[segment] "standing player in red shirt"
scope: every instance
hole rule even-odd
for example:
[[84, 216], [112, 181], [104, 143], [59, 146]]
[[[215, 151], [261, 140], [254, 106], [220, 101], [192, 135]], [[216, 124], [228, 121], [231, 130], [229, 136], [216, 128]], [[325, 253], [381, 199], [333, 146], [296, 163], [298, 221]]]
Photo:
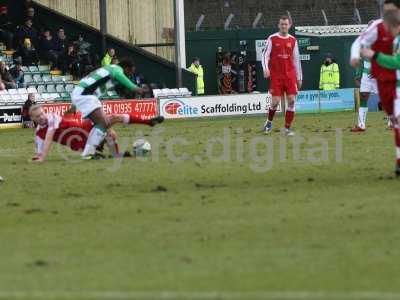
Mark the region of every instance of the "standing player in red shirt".
[[[360, 58], [360, 51], [363, 49], [370, 49], [376, 53], [380, 53], [388, 55], [393, 55], [393, 42], [395, 37], [393, 35], [390, 31], [388, 25], [381, 19], [376, 21], [362, 34], [354, 42], [351, 49], [351, 65], [356, 68], [359, 64]], [[396, 96], [396, 83], [397, 85], [396, 71], [384, 68], [377, 63], [376, 59], [371, 59], [371, 74], [377, 81], [379, 97], [382, 107], [392, 122], [396, 122], [394, 115], [394, 103]], [[384, 10], [386, 13], [390, 11], [396, 11], [400, 9], [400, 0], [386, 0], [384, 3]], [[399, 126], [394, 126], [394, 132], [396, 148], [400, 150], [400, 130]], [[400, 151], [397, 151], [396, 173], [400, 175]]]
[[298, 44], [296, 38], [289, 34], [290, 29], [292, 24], [288, 16], [282, 16], [279, 21], [279, 32], [268, 37], [266, 44], [266, 48], [264, 49], [262, 62], [264, 73], [266, 79], [270, 78], [270, 92], [272, 96], [272, 102], [269, 109], [268, 117], [263, 129], [266, 134], [272, 132], [272, 122], [278, 106], [284, 99], [285, 93], [287, 97], [287, 106], [285, 117], [285, 132], [287, 136], [293, 136], [294, 134], [291, 128], [295, 112], [295, 99], [302, 84], [302, 72]]

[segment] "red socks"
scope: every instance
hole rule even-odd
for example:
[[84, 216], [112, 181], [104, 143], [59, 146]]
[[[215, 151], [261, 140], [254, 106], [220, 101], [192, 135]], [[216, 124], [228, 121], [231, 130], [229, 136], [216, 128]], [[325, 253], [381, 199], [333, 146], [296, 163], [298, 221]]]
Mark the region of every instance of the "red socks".
[[129, 116], [130, 118], [129, 123], [132, 124], [139, 124], [150, 125], [150, 120], [145, 120], [133, 114], [130, 114]]
[[[285, 118], [285, 128], [289, 129], [291, 126], [294, 119], [295, 112], [294, 109], [290, 109], [289, 107], [286, 111]], [[273, 121], [274, 116], [276, 112], [276, 109], [274, 109], [270, 108], [268, 114], [268, 121]]]
[[268, 117], [268, 121], [273, 121], [275, 113], [276, 113], [276, 109], [274, 109], [270, 108], [268, 114], [267, 119]]
[[290, 128], [294, 119], [295, 112], [293, 111], [295, 110], [287, 109], [285, 116], [285, 128], [288, 129]]

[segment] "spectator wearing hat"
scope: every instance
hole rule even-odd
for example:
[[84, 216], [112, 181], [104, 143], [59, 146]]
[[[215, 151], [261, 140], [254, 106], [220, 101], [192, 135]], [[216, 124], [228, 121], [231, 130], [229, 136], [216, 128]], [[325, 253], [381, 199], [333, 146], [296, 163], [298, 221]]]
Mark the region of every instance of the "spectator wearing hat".
[[204, 95], [205, 91], [204, 78], [204, 70], [202, 66], [200, 64], [200, 60], [198, 57], [194, 57], [196, 58], [193, 58], [191, 66], [188, 69], [192, 72], [197, 75], [197, 95]]
[[319, 88], [322, 90], [332, 90], [339, 89], [340, 87], [340, 73], [338, 64], [335, 61], [332, 55], [328, 53], [325, 57], [324, 63], [322, 64], [320, 72], [320, 81]]

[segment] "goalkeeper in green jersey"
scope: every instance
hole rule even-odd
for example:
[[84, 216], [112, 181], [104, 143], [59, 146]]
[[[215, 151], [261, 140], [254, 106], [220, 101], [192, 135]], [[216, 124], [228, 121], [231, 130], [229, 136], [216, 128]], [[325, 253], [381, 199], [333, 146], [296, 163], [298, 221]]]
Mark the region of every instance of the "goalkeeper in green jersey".
[[[133, 74], [135, 66], [132, 61], [128, 59], [124, 59], [117, 65], [111, 65], [105, 66], [94, 71], [86, 77], [82, 79], [74, 89], [71, 95], [73, 107], [81, 112], [83, 117], [89, 119], [95, 124], [89, 134], [86, 145], [82, 153], [82, 159], [92, 159], [96, 152], [96, 149], [104, 139], [108, 130], [111, 126], [111, 120], [104, 114], [99, 97], [106, 95], [108, 90], [114, 89], [115, 85], [119, 84], [130, 90], [141, 94], [145, 91], [136, 85], [129, 79]], [[143, 120], [133, 115], [126, 114], [121, 116], [126, 124], [139, 123], [153, 126], [164, 121], [164, 117], [158, 117], [148, 120]]]

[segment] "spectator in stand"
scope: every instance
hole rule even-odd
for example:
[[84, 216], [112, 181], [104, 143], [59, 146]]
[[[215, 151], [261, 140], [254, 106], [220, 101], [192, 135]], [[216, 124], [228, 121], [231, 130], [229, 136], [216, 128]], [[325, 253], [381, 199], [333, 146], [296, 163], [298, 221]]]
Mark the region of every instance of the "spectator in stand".
[[1, 78], [1, 75], [0, 77], [0, 91], [6, 90], [6, 87]]
[[35, 98], [35, 94], [31, 93], [29, 95], [28, 93], [28, 97], [27, 101], [24, 104], [22, 108], [23, 127], [26, 128], [34, 128], [35, 126], [35, 125], [31, 119], [29, 113], [30, 107], [36, 104]]
[[27, 7], [25, 11], [25, 18], [28, 18], [32, 20], [33, 24], [35, 24], [35, 28], [40, 31], [41, 30], [43, 29], [40, 23], [40, 21], [36, 15], [35, 9], [32, 7]]
[[102, 60], [101, 64], [103, 67], [108, 65], [112, 64], [112, 60], [115, 56], [115, 49], [111, 48], [109, 48], [106, 53]]
[[133, 73], [129, 78], [133, 83], [140, 87], [145, 91], [142, 95], [138, 93], [132, 92], [118, 85], [115, 90], [119, 93], [118, 94], [127, 99], [151, 98], [152, 96], [152, 91], [150, 87], [146, 82], [144, 76], [136, 72], [136, 68], [135, 65], [132, 69]]
[[16, 54], [17, 57], [21, 57], [22, 63], [24, 66], [28, 66], [37, 65], [39, 60], [38, 55], [36, 50], [33, 46], [29, 38], [25, 38], [23, 45], [19, 48]]
[[62, 53], [57, 47], [56, 41], [55, 40], [51, 34], [50, 30], [46, 29], [43, 33], [43, 36], [40, 43], [40, 57], [44, 60], [48, 61], [51, 65], [53, 69], [59, 67], [59, 59]]
[[8, 10], [6, 6], [0, 6], [0, 41], [6, 44], [7, 49], [12, 49], [13, 47], [13, 39], [14, 37], [13, 30], [14, 32], [13, 25], [10, 21], [8, 14]]
[[130, 79], [134, 83], [138, 86], [141, 87], [145, 84], [146, 84], [145, 80], [143, 75], [136, 72], [136, 65], [133, 69], [133, 74]]
[[81, 66], [77, 52], [74, 45], [70, 44], [67, 49], [67, 51], [63, 57], [62, 59], [63, 65], [63, 69], [61, 70], [65, 73], [69, 73], [75, 78], [73, 79], [78, 79], [82, 77], [82, 73]]
[[83, 35], [80, 34], [78, 39], [75, 43], [75, 47], [76, 47], [82, 72], [83, 77], [84, 76], [96, 69], [96, 64], [90, 52], [91, 45], [89, 42], [85, 41]]
[[75, 46], [77, 50], [79, 56], [84, 55], [85, 55], [89, 54], [91, 46], [91, 44], [90, 43], [84, 40], [84, 36], [81, 34], [79, 34], [78, 39], [79, 40], [75, 41]]
[[115, 55], [112, 59], [111, 64], [116, 65], [118, 65], [120, 61], [119, 60]]
[[38, 34], [37, 30], [33, 27], [33, 24], [32, 19], [26, 19], [23, 25], [18, 28], [16, 35], [17, 35], [18, 45], [19, 47], [23, 45], [25, 39], [29, 39], [34, 46], [38, 45], [37, 44], [38, 38]]
[[0, 73], [2, 81], [7, 89], [13, 89], [17, 88], [16, 82], [11, 74], [7, 69], [5, 61], [0, 61]]
[[24, 1], [14, 1], [13, 5], [9, 6], [10, 10], [11, 10], [10, 14], [12, 19], [16, 21], [18, 25], [19, 25], [23, 24], [28, 15], [27, 11], [29, 7], [30, 9], [34, 4], [32, 0], [26, 0]]
[[63, 53], [67, 51], [68, 45], [69, 45], [67, 35], [66, 37], [64, 28], [60, 27], [57, 33], [57, 38], [55, 39], [56, 45], [57, 50]]
[[23, 88], [24, 86], [24, 72], [22, 69], [22, 63], [21, 61], [17, 61], [15, 67], [10, 70], [10, 73], [14, 79], [16, 83], [18, 88]]

